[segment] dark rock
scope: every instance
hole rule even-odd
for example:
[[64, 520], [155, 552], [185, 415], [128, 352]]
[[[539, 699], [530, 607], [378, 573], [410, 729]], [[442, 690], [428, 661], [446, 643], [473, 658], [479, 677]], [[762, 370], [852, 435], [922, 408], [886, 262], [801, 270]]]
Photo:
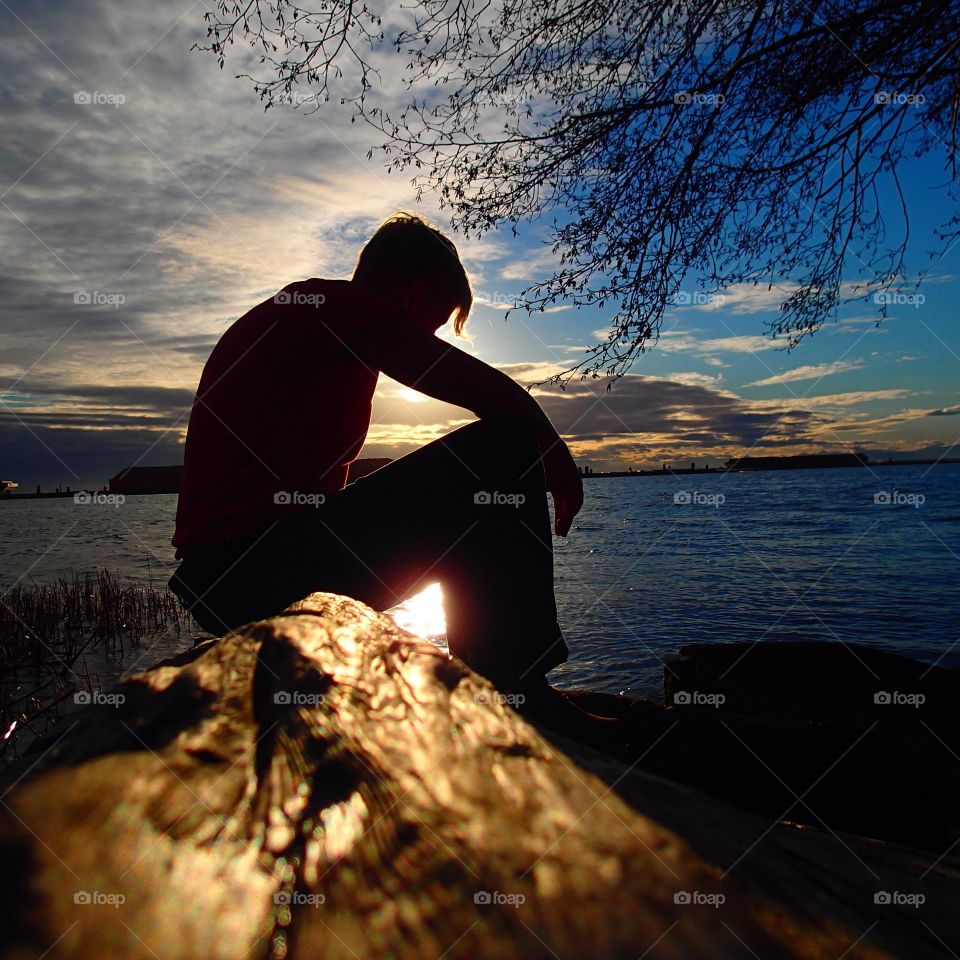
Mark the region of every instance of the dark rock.
[[664, 702], [668, 705], [696, 705], [695, 699], [708, 706], [711, 698], [723, 697], [722, 708], [732, 713], [774, 716], [867, 718], [885, 721], [893, 717], [943, 718], [955, 723], [960, 713], [960, 673], [863, 644], [796, 641], [777, 642], [681, 645], [679, 657], [664, 664]]
[[956, 672], [862, 645], [800, 642], [749, 644], [697, 644], [680, 647], [682, 656], [665, 664], [665, 708], [653, 703], [577, 690], [571, 696], [586, 709], [623, 717], [630, 732], [633, 759], [644, 769], [690, 785], [763, 816], [834, 829], [922, 848], [938, 853], [960, 844], [960, 681]]

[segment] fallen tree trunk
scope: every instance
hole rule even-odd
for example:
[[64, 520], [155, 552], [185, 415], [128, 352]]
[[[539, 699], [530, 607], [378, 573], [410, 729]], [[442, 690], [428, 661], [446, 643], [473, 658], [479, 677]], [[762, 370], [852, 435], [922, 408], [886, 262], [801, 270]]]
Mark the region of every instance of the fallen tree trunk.
[[422, 957], [705, 958], [940, 958], [960, 950], [957, 921], [958, 861], [890, 844], [771, 822], [568, 741], [550, 741], [498, 700], [488, 683], [432, 646], [399, 630], [390, 618], [345, 597], [316, 593], [276, 618], [250, 625], [126, 681], [80, 714], [20, 768], [0, 810], [4, 894], [0, 901], [5, 957], [324, 958]]

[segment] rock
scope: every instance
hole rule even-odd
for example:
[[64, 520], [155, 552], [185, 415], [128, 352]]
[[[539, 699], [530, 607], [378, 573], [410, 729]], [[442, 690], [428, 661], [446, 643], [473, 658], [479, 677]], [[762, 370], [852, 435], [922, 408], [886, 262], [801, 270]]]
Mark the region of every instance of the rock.
[[[791, 820], [920, 847], [939, 854], [960, 841], [960, 677], [957, 673], [861, 645], [828, 643], [694, 644], [681, 647], [681, 657], [665, 664], [665, 710], [651, 703], [628, 703], [621, 698], [616, 705], [632, 727], [635, 755], [645, 769], [681, 781], [766, 817]], [[596, 694], [580, 696], [585, 706], [604, 709]]]
[[[0, 809], [0, 848], [5, 866], [0, 904], [4, 957], [339, 958], [668, 958], [939, 958], [960, 948], [955, 911], [960, 861], [861, 838], [773, 822], [573, 743], [544, 736], [493, 696], [489, 683], [360, 603], [330, 594], [314, 594], [271, 620], [251, 624], [119, 684], [110, 703], [93, 705], [24, 760]], [[667, 711], [639, 710], [662, 721]]]
[[698, 698], [704, 706], [720, 696], [724, 710], [734, 713], [773, 716], [865, 718], [886, 721], [892, 717], [937, 718], [956, 724], [960, 699], [960, 673], [863, 644], [832, 642], [799, 641], [715, 644], [691, 644], [680, 647], [680, 656], [664, 664], [664, 703], [682, 705]]

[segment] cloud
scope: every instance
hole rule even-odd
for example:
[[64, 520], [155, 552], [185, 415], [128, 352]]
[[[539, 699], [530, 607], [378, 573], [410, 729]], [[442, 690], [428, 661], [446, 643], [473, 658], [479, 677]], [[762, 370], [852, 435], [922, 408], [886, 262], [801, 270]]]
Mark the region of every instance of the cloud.
[[927, 413], [928, 416], [955, 416], [960, 415], [960, 404], [948, 407], [932, 410]]
[[510, 309], [516, 309], [518, 293], [510, 293], [503, 291], [473, 287], [473, 298], [474, 306], [487, 307], [503, 313]]
[[813, 379], [818, 379], [862, 368], [864, 364], [862, 360], [846, 361], [840, 361], [816, 365], [805, 365], [759, 380], [744, 385], [748, 387], [766, 386]]
[[69, 404], [74, 408], [88, 404], [104, 405], [116, 410], [147, 410], [159, 414], [178, 415], [185, 409], [190, 410], [194, 397], [194, 391], [184, 388], [143, 385], [77, 384], [57, 383], [22, 380], [16, 385], [16, 393], [20, 398], [33, 397], [48, 402], [53, 400]]
[[0, 407], [0, 446], [17, 451], [16, 464], [7, 463], [8, 478], [19, 481], [25, 493], [34, 484], [41, 484], [48, 489], [53, 484], [99, 486], [124, 467], [136, 464], [156, 466], [183, 463], [182, 438], [173, 430], [163, 433], [153, 428], [137, 429], [127, 420], [124, 429], [116, 429], [106, 423], [102, 429], [76, 428], [58, 418], [55, 426], [33, 419], [28, 429], [20, 422], [9, 416], [5, 408]]
[[750, 401], [755, 408], [780, 408], [786, 405], [796, 405], [809, 409], [851, 407], [880, 400], [894, 400], [903, 399], [914, 395], [913, 391], [901, 387], [868, 391], [853, 391], [845, 393], [816, 396], [806, 396]]
[[504, 280], [535, 280], [545, 278], [560, 267], [560, 256], [548, 248], [539, 252], [518, 250], [516, 258], [501, 268], [499, 272], [500, 278]]
[[798, 287], [797, 285], [775, 285], [769, 288], [765, 285], [759, 284], [742, 283], [732, 285], [716, 294], [704, 298], [704, 302], [694, 304], [693, 309], [711, 311], [726, 310], [736, 314], [751, 314], [779, 310], [780, 306]]
[[723, 379], [722, 373], [714, 375], [696, 372], [676, 372], [665, 375], [665, 379], [675, 383], [687, 385], [696, 385], [718, 390]]
[[[903, 429], [905, 424], [918, 423], [932, 415], [932, 411], [926, 408], [903, 408], [890, 415], [872, 418], [862, 414], [852, 416], [846, 420], [835, 423], [833, 428], [834, 432], [850, 431], [857, 431], [860, 436], [867, 438], [883, 433], [891, 429]], [[895, 442], [889, 438], [884, 437], [884, 443]], [[915, 444], [917, 440], [903, 441]]]
[[[818, 420], [818, 414], [794, 407], [789, 400], [780, 410], [754, 408], [750, 402], [716, 389], [713, 381], [707, 384], [681, 374], [689, 382], [627, 374], [608, 392], [603, 378], [572, 381], [563, 390], [558, 384], [539, 387], [533, 392], [560, 432], [576, 443], [628, 436], [639, 442], [668, 441], [678, 448], [707, 443], [736, 447], [762, 442], [775, 445], [793, 442], [804, 436], [806, 427]], [[502, 364], [499, 369], [521, 382], [543, 378], [544, 364]]]
[[662, 332], [657, 342], [657, 347], [664, 352], [686, 352], [698, 354], [732, 353], [737, 354], [750, 354], [783, 347], [785, 342], [761, 335], [734, 335], [723, 337], [709, 337], [699, 338], [688, 332], [677, 330]]

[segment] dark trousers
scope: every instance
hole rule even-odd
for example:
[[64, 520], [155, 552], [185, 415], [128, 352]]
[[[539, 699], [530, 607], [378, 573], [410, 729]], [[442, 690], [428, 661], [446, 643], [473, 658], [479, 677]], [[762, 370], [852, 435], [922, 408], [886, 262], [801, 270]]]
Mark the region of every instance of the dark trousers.
[[503, 690], [533, 682], [567, 659], [568, 650], [558, 624], [553, 581], [553, 544], [543, 470], [533, 435], [514, 423], [485, 419], [457, 430], [325, 497], [324, 503], [306, 509], [291, 504], [291, 514], [258, 537], [188, 551], [169, 583], [204, 629], [218, 636], [237, 626], [277, 614], [294, 601], [314, 591], [340, 592], [384, 611], [438, 580], [442, 585], [449, 649]]

